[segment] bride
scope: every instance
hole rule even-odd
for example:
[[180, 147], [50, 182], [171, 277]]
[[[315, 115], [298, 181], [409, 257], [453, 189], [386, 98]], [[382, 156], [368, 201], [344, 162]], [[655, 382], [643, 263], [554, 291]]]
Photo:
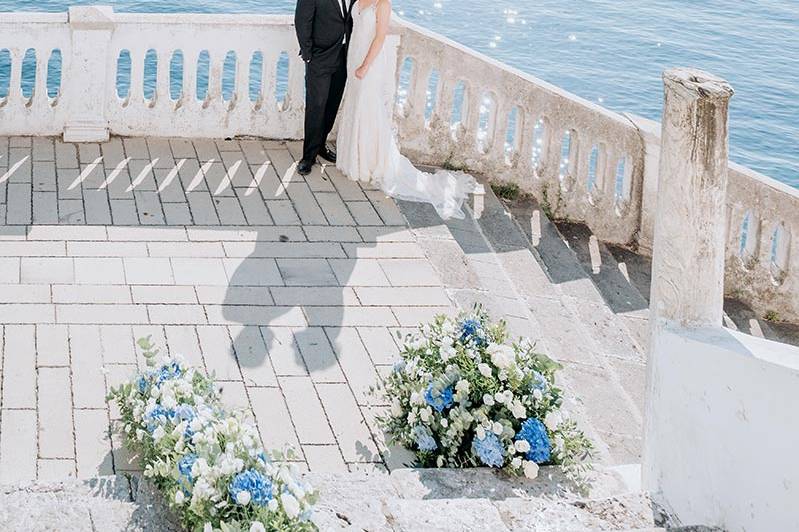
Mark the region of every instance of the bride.
[[391, 17], [391, 0], [359, 0], [353, 4], [353, 28], [347, 56], [348, 80], [338, 132], [336, 166], [351, 179], [376, 183], [389, 196], [403, 200], [430, 203], [443, 219], [464, 218], [462, 206], [470, 193], [482, 193], [482, 188], [470, 175], [440, 171], [430, 174], [417, 170], [408, 159], [401, 155], [394, 137], [393, 118], [395, 59], [385, 52], [384, 45]]

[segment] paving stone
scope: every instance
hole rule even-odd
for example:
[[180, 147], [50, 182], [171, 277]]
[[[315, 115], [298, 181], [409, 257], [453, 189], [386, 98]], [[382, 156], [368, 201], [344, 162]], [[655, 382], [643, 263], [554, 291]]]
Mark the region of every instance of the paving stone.
[[162, 304], [152, 305], [147, 305], [147, 312], [150, 322], [164, 324], [203, 324], [207, 323], [204, 307], [200, 305], [182, 305]]
[[392, 365], [399, 360], [399, 349], [390, 330], [384, 327], [358, 327], [358, 333], [374, 364], [381, 365]]
[[96, 410], [76, 409], [74, 412], [77, 477], [83, 479], [95, 477], [99, 475], [107, 475], [113, 473], [113, 462], [109, 431], [109, 419], [106, 410]]
[[167, 348], [171, 356], [181, 356], [188, 363], [200, 369], [205, 369], [205, 363], [196, 330], [194, 326], [182, 325], [167, 325], [164, 328]]
[[72, 401], [70, 367], [49, 368], [41, 366], [38, 370], [38, 398], [37, 407], [39, 415], [38, 424], [38, 457], [43, 458], [74, 458], [74, 435], [72, 421]]
[[392, 286], [439, 286], [441, 282], [438, 275], [430, 262], [424, 259], [379, 259], [379, 263], [382, 269]]
[[190, 225], [192, 222], [192, 217], [188, 205], [184, 203], [164, 203], [162, 206], [164, 211], [165, 221], [167, 225]]
[[32, 186], [28, 183], [19, 183], [9, 182], [7, 189], [8, 198], [7, 199], [8, 207], [7, 205], [6, 219], [8, 224], [30, 224], [32, 221]]
[[378, 305], [405, 306], [419, 307], [424, 306], [442, 306], [451, 304], [446, 292], [442, 288], [434, 287], [355, 287], [356, 294], [363, 305], [367, 306]]
[[46, 285], [38, 285], [16, 284], [14, 285], [0, 285], [0, 303], [49, 303], [51, 299], [50, 291], [50, 287]]
[[395, 498], [397, 494], [392, 485], [386, 481], [386, 475], [382, 474], [353, 473], [345, 476], [320, 473], [315, 472], [305, 476], [306, 480], [312, 483], [320, 495], [320, 499], [313, 517], [313, 522], [322, 530], [333, 530], [350, 528], [354, 530], [366, 530], [378, 532], [393, 531], [393, 527], [389, 524], [384, 513], [384, 505], [387, 500]]
[[[52, 292], [52, 299], [53, 303], [77, 304], [100, 303], [111, 304], [132, 302], [129, 287], [122, 285], [52, 285], [50, 288]], [[40, 286], [40, 288], [49, 288], [46, 286]]]
[[284, 283], [289, 286], [337, 286], [338, 282], [329, 264], [323, 259], [277, 259], [277, 265]]
[[261, 327], [260, 329], [269, 353], [269, 357], [275, 371], [278, 376], [304, 376], [308, 375], [304, 360], [301, 355], [295, 340], [293, 328], [285, 327]]
[[242, 381], [242, 375], [227, 329], [223, 327], [205, 326], [197, 326], [197, 332], [206, 370], [217, 379], [228, 381]]
[[94, 325], [70, 325], [69, 330], [69, 335], [71, 350], [72, 372], [72, 394], [75, 408], [104, 408], [106, 403], [105, 399], [106, 391], [103, 370], [102, 347], [99, 327]]
[[299, 449], [299, 442], [283, 396], [279, 388], [268, 388], [252, 387], [248, 390], [251, 400], [252, 407], [264, 446], [268, 449], [282, 449], [288, 445]]
[[229, 284], [233, 286], [282, 286], [284, 283], [280, 272], [274, 259], [268, 258], [230, 258], [223, 261], [225, 270], [229, 280]]
[[124, 265], [127, 283], [133, 285], [172, 285], [175, 281], [173, 276], [171, 264], [169, 258], [130, 258], [126, 257], [124, 260]]
[[332, 307], [326, 306], [324, 307], [309, 307], [305, 309], [309, 325], [315, 326], [390, 326], [399, 325], [390, 308], [385, 307], [364, 307], [344, 306]]
[[246, 386], [277, 386], [278, 382], [271, 364], [270, 356], [260, 331], [259, 327], [255, 326], [229, 327], [230, 336], [233, 340], [233, 348]]
[[324, 329], [332, 345], [339, 364], [342, 369], [351, 388], [356, 400], [359, 405], [375, 404], [380, 401], [371, 395], [370, 390], [378, 384], [378, 377], [368, 352], [364, 346], [355, 328], [345, 328], [332, 327]]
[[389, 286], [390, 283], [378, 261], [366, 259], [329, 259], [329, 265], [333, 270], [340, 286]]
[[209, 324], [228, 325], [254, 325], [293, 326], [305, 326], [307, 322], [301, 309], [296, 307], [278, 307], [239, 305], [205, 305], [205, 311]]
[[5, 485], [33, 481], [36, 477], [36, 460], [37, 418], [35, 410], [16, 410], [4, 408], [0, 413], [0, 477]]
[[68, 326], [64, 325], [55, 325], [41, 324], [36, 326], [36, 338], [37, 364], [40, 368], [47, 366], [70, 366], [70, 357], [68, 335]]
[[339, 446], [346, 462], [380, 462], [381, 458], [367, 426], [361, 414], [355, 399], [348, 385], [344, 384], [318, 383], [316, 388]]
[[193, 286], [153, 286], [139, 285], [137, 286], [131, 286], [132, 299], [134, 303], [152, 303], [175, 304], [190, 304], [199, 303]]
[[[201, 304], [208, 305], [234, 305], [257, 306], [270, 306], [275, 305], [268, 287], [241, 286], [197, 286], [193, 288], [196, 292], [197, 299]], [[173, 287], [176, 288], [192, 288], [190, 287]]]
[[32, 198], [33, 204], [33, 218], [32, 220], [34, 224], [53, 224], [58, 223], [58, 205], [57, 194], [54, 192], [43, 192], [35, 191]]
[[326, 382], [332, 382], [341, 383], [345, 382], [344, 374], [338, 365], [336, 357], [326, 335], [321, 327], [310, 327], [295, 332], [295, 340], [308, 372], [315, 383]]
[[330, 287], [295, 287], [271, 287], [270, 290], [276, 304], [281, 305], [304, 306], [326, 306], [349, 305], [358, 305], [359, 302], [352, 288]]
[[3, 355], [3, 371], [2, 404], [4, 409], [16, 408], [36, 409], [36, 364], [35, 331], [33, 325], [5, 325], [4, 330]]
[[228, 286], [228, 280], [222, 259], [212, 258], [198, 258], [172, 258], [171, 260], [173, 273], [176, 285], [215, 285]]
[[37, 480], [40, 482], [50, 482], [63, 481], [69, 479], [74, 479], [76, 475], [76, 467], [74, 459], [40, 459], [37, 460]]
[[4, 257], [0, 259], [0, 283], [5, 284], [14, 284], [20, 282], [20, 259], [16, 257]]
[[100, 285], [104, 284], [115, 285], [120, 285], [125, 284], [125, 274], [122, 258], [74, 258], [75, 282], [79, 284], [95, 284]]
[[280, 386], [283, 391], [291, 417], [297, 432], [300, 443], [305, 444], [335, 444], [336, 440], [326, 418], [324, 410], [310, 377], [279, 377]]
[[310, 469], [316, 472], [325, 473], [344, 472], [348, 471], [347, 466], [343, 459], [339, 448], [335, 445], [303, 445], [302, 450]]

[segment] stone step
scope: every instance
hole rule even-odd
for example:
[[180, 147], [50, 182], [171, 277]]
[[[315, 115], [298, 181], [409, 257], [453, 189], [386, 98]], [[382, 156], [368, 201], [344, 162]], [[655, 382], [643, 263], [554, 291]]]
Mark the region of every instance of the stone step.
[[[597, 530], [633, 530], [656, 526], [660, 518], [646, 495], [632, 492], [623, 475], [612, 469], [599, 471], [595, 480], [600, 496], [584, 498], [570, 488], [556, 469], [542, 468], [540, 478], [533, 481], [513, 479], [486, 469], [452, 470], [400, 469], [390, 473], [307, 473], [305, 479], [318, 489], [320, 497], [313, 520], [321, 530], [415, 531], [420, 530], [465, 531], [470, 530], [571, 532]], [[175, 531], [179, 529], [164, 502], [148, 482], [137, 476], [112, 476], [87, 480], [0, 488], [0, 529], [33, 531], [56, 530], [67, 532], [93, 530], [106, 532], [127, 531]]]

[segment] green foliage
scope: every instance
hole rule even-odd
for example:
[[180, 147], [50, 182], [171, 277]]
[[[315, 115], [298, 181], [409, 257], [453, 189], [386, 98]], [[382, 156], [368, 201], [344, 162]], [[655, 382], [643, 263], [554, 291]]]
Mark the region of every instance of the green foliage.
[[496, 182], [491, 184], [491, 187], [493, 191], [498, 197], [509, 201], [513, 201], [519, 198], [522, 193], [518, 184], [511, 182]]

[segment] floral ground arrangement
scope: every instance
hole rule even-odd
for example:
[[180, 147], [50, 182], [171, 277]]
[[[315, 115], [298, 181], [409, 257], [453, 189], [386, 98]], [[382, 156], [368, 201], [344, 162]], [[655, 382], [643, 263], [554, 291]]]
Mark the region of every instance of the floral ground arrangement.
[[504, 321], [493, 325], [486, 314], [477, 306], [472, 313], [464, 314], [455, 319], [438, 315], [431, 324], [421, 327], [418, 335], [408, 337], [401, 352], [401, 359], [380, 390], [392, 404], [390, 413], [378, 420], [392, 441], [414, 451], [419, 462], [426, 467], [464, 467], [487, 466], [530, 478], [536, 478], [540, 465], [559, 465], [572, 480], [581, 482], [590, 468], [591, 442], [562, 408], [562, 392], [555, 384], [555, 373], [561, 366], [544, 355], [536, 352], [530, 341], [523, 340], [510, 344]]
[[111, 392], [110, 398], [116, 401], [121, 411], [121, 425], [126, 445], [141, 461], [145, 474], [164, 495], [187, 530], [209, 532], [247, 532], [316, 530], [309, 520], [315, 495], [312, 489], [298, 481], [296, 468], [283, 462], [291, 455], [280, 453], [267, 454], [262, 448], [256, 427], [243, 411], [225, 411], [213, 380], [178, 360], [166, 358], [158, 359], [158, 353], [147, 338], [139, 341], [148, 365], [146, 370]]

